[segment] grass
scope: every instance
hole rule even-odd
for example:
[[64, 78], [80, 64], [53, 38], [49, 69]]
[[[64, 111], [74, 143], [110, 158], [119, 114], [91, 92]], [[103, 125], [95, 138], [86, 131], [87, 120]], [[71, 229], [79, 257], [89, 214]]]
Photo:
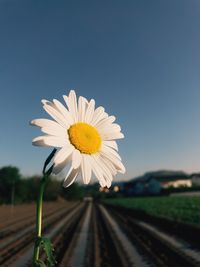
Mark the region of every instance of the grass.
[[182, 222], [200, 226], [200, 197], [147, 197], [143, 198], [124, 198], [106, 199], [105, 201], [106, 203], [136, 210], [140, 210], [148, 214], [153, 215], [158, 217], [162, 217], [174, 220], [180, 222]]

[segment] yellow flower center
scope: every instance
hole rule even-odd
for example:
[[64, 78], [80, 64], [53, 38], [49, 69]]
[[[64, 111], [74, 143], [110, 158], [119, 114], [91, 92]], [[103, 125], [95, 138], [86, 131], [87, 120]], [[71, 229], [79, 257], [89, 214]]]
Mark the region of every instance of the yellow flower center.
[[102, 141], [100, 136], [97, 130], [92, 126], [86, 123], [77, 123], [73, 125], [68, 129], [68, 132], [70, 141], [75, 147], [77, 149], [82, 153], [89, 154], [93, 154], [99, 151], [101, 144]]

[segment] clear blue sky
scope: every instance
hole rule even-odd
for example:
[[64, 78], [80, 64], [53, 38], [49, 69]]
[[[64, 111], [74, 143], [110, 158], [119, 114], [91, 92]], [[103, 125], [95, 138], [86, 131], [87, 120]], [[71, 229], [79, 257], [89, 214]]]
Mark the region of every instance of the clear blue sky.
[[32, 147], [31, 142], [32, 138], [39, 135], [40, 131], [28, 125], [30, 119], [47, 116], [42, 110], [40, 102], [42, 98], [50, 99], [54, 98], [61, 99], [62, 94], [67, 93], [69, 88], [75, 88], [78, 94], [91, 98], [95, 98], [97, 105], [103, 105], [109, 113], [116, 115], [125, 135], [125, 139], [119, 142], [120, 151], [127, 169], [126, 175], [118, 178], [131, 178], [150, 170], [167, 169], [184, 170], [188, 172], [200, 171], [200, 0], [170, 0], [166, 1], [154, 0], [129, 0], [125, 1], [113, 0], [92, 1], [18, 0], [0, 0], [0, 112], [1, 126], [0, 137], [1, 147], [0, 166], [11, 164], [19, 167], [24, 175], [41, 173], [43, 162], [50, 150], [42, 148]]

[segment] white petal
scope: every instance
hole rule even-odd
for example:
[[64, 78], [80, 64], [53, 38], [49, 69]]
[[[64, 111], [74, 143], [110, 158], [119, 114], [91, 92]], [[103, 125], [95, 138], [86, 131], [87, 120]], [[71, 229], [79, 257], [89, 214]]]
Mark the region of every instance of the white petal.
[[115, 176], [117, 173], [116, 167], [113, 165], [113, 163], [102, 155], [101, 154], [101, 159], [110, 171], [113, 176]]
[[65, 168], [66, 165], [69, 160], [72, 153], [74, 149], [75, 148], [71, 145], [67, 146], [66, 146], [60, 149], [56, 154], [53, 160], [54, 162], [53, 173], [57, 174], [57, 173], [61, 172], [63, 168]]
[[43, 106], [44, 110], [55, 120], [62, 126], [68, 128], [68, 124], [67, 122], [62, 115], [61, 113], [60, 115], [60, 112], [51, 106], [47, 104]]
[[106, 186], [109, 188], [111, 185], [113, 179], [112, 174], [110, 170], [107, 166], [102, 159], [103, 158], [99, 155], [101, 154], [96, 154], [95, 156], [94, 154], [94, 159], [95, 159], [97, 164], [101, 169], [103, 173], [103, 175], [106, 181]]
[[59, 138], [54, 136], [44, 135], [45, 136], [41, 136], [37, 137], [32, 140], [32, 144], [36, 146], [58, 147], [62, 147], [68, 144], [68, 142], [67, 138]]
[[56, 154], [54, 158], [54, 161], [55, 165], [59, 164], [61, 162], [66, 158], [68, 158], [71, 153], [75, 150], [73, 146], [72, 145], [69, 145], [62, 147]]
[[51, 126], [42, 127], [41, 130], [44, 133], [55, 136], [63, 138], [67, 138], [67, 130], [66, 130], [61, 126], [58, 124], [56, 126], [54, 125], [53, 127]]
[[102, 139], [106, 141], [107, 140], [112, 140], [124, 138], [124, 137], [123, 133], [119, 132], [114, 133], [116, 132], [112, 133], [104, 134], [101, 135]]
[[76, 169], [80, 166], [82, 158], [79, 150], [75, 149], [74, 150], [72, 156], [72, 166], [75, 170]]
[[43, 105], [47, 104], [53, 106], [54, 106], [52, 102], [48, 100], [44, 99], [42, 99], [41, 102]]
[[125, 173], [125, 168], [121, 161], [116, 157], [114, 155], [110, 154], [109, 155], [105, 153], [102, 151], [100, 151], [100, 154], [107, 158], [107, 160], [111, 161], [112, 163], [116, 168], [118, 172]]
[[60, 127], [64, 128], [62, 126], [55, 121], [47, 119], [46, 119], [40, 118], [42, 119], [35, 119], [30, 122], [31, 125], [34, 125], [40, 127]]
[[112, 123], [116, 120], [115, 116], [110, 116], [108, 117], [107, 117], [104, 119], [98, 122], [96, 125], [97, 129], [98, 127], [102, 127], [105, 125], [103, 124]]
[[94, 157], [94, 155], [91, 155], [91, 159], [90, 157], [91, 162], [92, 170], [94, 174], [97, 178], [99, 181], [101, 185], [106, 186], [106, 182], [104, 177], [103, 174], [103, 173], [100, 167], [98, 166]]
[[100, 182], [99, 180], [99, 183], [101, 187], [106, 187], [106, 182], [101, 180]]
[[88, 103], [87, 99], [81, 96], [80, 95], [78, 102], [78, 119], [80, 122], [84, 122], [85, 120], [85, 115], [86, 109], [88, 105]]
[[101, 148], [100, 150], [104, 153], [108, 155], [108, 157], [111, 155], [113, 155], [119, 159], [120, 161], [121, 159], [120, 155], [114, 150], [114, 149], [107, 146], [103, 144], [102, 143]]
[[65, 187], [69, 187], [75, 180], [79, 172], [79, 168], [77, 169], [73, 169], [73, 167], [71, 167], [63, 183], [64, 188]]
[[104, 143], [105, 145], [110, 147], [116, 150], [117, 152], [118, 150], [118, 146], [116, 142], [114, 141], [103, 141], [103, 145]]
[[75, 123], [78, 122], [78, 112], [77, 103], [76, 94], [74, 90], [70, 90], [69, 96], [67, 97], [68, 96], [63, 96], [64, 100], [65, 100], [68, 107], [70, 113]]
[[56, 175], [62, 171], [67, 165], [70, 160], [70, 156], [64, 160], [55, 166], [55, 164], [53, 168], [53, 173]]
[[41, 101], [44, 107], [44, 105], [46, 105], [50, 106], [56, 110], [60, 113], [60, 111], [59, 111], [54, 103], [48, 100], [44, 99], [41, 100]]
[[88, 184], [90, 181], [92, 173], [90, 159], [90, 155], [82, 154], [81, 170], [83, 180], [84, 184]]
[[85, 122], [90, 123], [93, 117], [94, 113], [95, 103], [94, 99], [90, 99], [92, 100], [88, 103], [88, 105], [85, 115]]
[[63, 116], [68, 124], [70, 125], [74, 123], [74, 121], [70, 113], [69, 112], [61, 102], [55, 99], [53, 99], [53, 103], [54, 103], [56, 107], [60, 112]]
[[114, 124], [109, 123], [105, 123], [104, 126], [97, 127], [98, 131], [101, 133], [106, 133], [119, 132], [121, 131], [121, 127], [117, 124], [113, 123]]
[[64, 95], [63, 94], [63, 98], [68, 108], [68, 103], [69, 99], [68, 101], [68, 96]]
[[94, 112], [94, 113], [93, 117], [91, 121], [91, 125], [95, 125], [94, 126], [101, 120], [105, 118], [106, 118], [107, 114], [104, 112], [104, 108], [100, 106], [100, 107], [97, 108]]
[[49, 146], [45, 144], [44, 139], [45, 136], [40, 136], [38, 137], [37, 137], [32, 140], [32, 144], [35, 146]]

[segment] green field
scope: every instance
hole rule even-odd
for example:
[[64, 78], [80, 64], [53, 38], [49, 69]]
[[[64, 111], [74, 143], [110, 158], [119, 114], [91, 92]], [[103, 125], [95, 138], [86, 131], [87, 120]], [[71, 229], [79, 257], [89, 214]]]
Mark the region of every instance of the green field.
[[109, 199], [105, 200], [106, 203], [133, 209], [136, 210], [141, 210], [146, 213], [152, 215], [166, 218], [181, 222], [187, 223], [200, 226], [200, 197], [146, 197], [144, 198], [121, 198]]

